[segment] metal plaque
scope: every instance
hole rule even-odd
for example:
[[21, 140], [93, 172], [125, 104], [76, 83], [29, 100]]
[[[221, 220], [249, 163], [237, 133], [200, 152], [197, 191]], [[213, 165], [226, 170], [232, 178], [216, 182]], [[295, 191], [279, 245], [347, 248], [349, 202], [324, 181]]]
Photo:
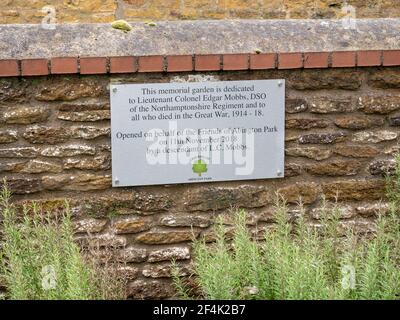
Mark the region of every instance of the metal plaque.
[[110, 88], [111, 102], [112, 169], [113, 187], [132, 186], [260, 179], [284, 177], [284, 142], [285, 84], [284, 80], [252, 80], [250, 81], [236, 81], [181, 83], [133, 84], [112, 84]]

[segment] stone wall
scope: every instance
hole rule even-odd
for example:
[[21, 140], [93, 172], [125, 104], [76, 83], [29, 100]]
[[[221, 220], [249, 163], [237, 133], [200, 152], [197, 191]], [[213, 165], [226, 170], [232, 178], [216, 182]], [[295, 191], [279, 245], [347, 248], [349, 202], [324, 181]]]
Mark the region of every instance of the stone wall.
[[311, 221], [317, 221], [313, 209], [320, 206], [322, 195], [332, 201], [339, 200], [345, 223], [353, 223], [363, 231], [368, 231], [370, 219], [375, 215], [378, 208], [384, 208], [384, 171], [393, 167], [393, 156], [398, 150], [400, 95], [400, 67], [384, 68], [305, 70], [272, 70], [205, 73], [210, 80], [238, 80], [283, 78], [287, 80], [286, 107], [286, 173], [284, 179], [128, 188], [111, 189], [109, 82], [129, 82], [136, 83], [182, 81], [189, 79], [191, 74], [162, 73], [103, 76], [64, 76], [0, 79], [1, 124], [0, 141], [0, 178], [6, 177], [18, 203], [36, 199], [46, 209], [54, 209], [62, 206], [65, 198], [69, 199], [76, 221], [76, 230], [81, 237], [88, 231], [105, 246], [118, 246], [118, 259], [128, 263], [131, 278], [130, 291], [133, 298], [170, 296], [172, 292], [168, 259], [173, 257], [181, 261], [183, 274], [189, 272], [190, 240], [192, 233], [212, 239], [211, 225], [218, 214], [230, 217], [230, 207], [235, 206], [248, 209], [250, 230], [259, 236], [272, 220], [274, 193], [278, 190], [293, 206], [301, 196]]
[[[248, 228], [257, 239], [273, 222], [273, 207], [276, 191], [288, 200], [293, 215], [298, 214], [297, 202], [302, 199], [310, 223], [318, 223], [319, 218], [315, 209], [320, 207], [324, 197], [330, 201], [338, 201], [343, 223], [352, 224], [361, 232], [369, 232], [378, 210], [387, 210], [384, 173], [393, 169], [400, 131], [400, 22], [394, 19], [359, 21], [355, 30], [343, 30], [341, 24], [333, 21], [221, 22], [214, 22], [210, 31], [210, 22], [159, 23], [166, 32], [154, 39], [158, 29], [145, 29], [125, 34], [109, 29], [108, 25], [98, 25], [87, 33], [80, 33], [80, 26], [63, 26], [53, 30], [23, 26], [0, 26], [0, 41], [3, 49], [0, 53], [0, 179], [6, 179], [13, 193], [13, 200], [18, 205], [36, 200], [44, 210], [61, 210], [66, 199], [70, 202], [77, 238], [85, 244], [88, 232], [103, 247], [114, 247], [114, 259], [121, 263], [129, 278], [129, 294], [131, 298], [167, 298], [173, 295], [169, 260], [173, 258], [180, 262], [182, 276], [191, 273], [191, 254], [190, 241], [193, 235], [213, 241], [212, 226], [217, 216], [223, 215], [230, 231], [233, 208], [244, 208], [248, 213]], [[279, 179], [121, 188], [111, 188], [111, 157], [109, 83], [155, 83], [199, 81], [247, 80], [254, 79], [286, 79], [285, 178]], [[198, 33], [206, 35], [199, 42]], [[254, 53], [255, 43], [261, 52]]]
[[[343, 9], [347, 4], [355, 7], [355, 18], [391, 18], [400, 16], [400, 8], [398, 0], [376, 0], [372, 1], [360, 0], [266, 0], [139, 0], [2, 0], [0, 4], [0, 23], [41, 23], [46, 16], [45, 22], [54, 17], [58, 23], [81, 22], [108, 22], [118, 19], [136, 20], [140, 21], [149, 20], [177, 20], [200, 19], [300, 19], [340, 18], [347, 14]], [[55, 10], [50, 9], [42, 9], [47, 6], [52, 6]]]

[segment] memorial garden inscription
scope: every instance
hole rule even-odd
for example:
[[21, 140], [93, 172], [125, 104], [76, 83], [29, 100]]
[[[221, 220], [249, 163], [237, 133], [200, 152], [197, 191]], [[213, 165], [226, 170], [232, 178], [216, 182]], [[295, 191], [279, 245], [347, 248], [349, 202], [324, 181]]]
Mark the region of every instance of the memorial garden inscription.
[[284, 177], [284, 126], [285, 104], [285, 80], [254, 80], [249, 81], [199, 82], [191, 83], [145, 84], [112, 84], [110, 88], [111, 100], [112, 166], [113, 186], [129, 186], [257, 179]]

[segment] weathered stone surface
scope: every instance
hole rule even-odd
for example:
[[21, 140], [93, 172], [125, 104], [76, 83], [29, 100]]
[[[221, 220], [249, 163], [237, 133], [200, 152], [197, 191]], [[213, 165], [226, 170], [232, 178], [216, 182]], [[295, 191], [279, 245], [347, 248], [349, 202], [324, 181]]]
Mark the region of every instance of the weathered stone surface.
[[15, 107], [9, 108], [0, 115], [0, 119], [7, 124], [30, 124], [44, 121], [48, 119], [50, 112], [47, 108], [43, 107], [25, 106], [27, 107]]
[[286, 106], [285, 107], [286, 112], [290, 114], [298, 113], [306, 111], [308, 108], [308, 103], [305, 99], [299, 98], [287, 98], [285, 102]]
[[363, 73], [351, 70], [333, 69], [328, 70], [324, 71], [324, 76], [321, 76], [321, 72], [318, 70], [302, 70], [302, 72], [297, 72], [292, 75], [289, 80], [289, 87], [299, 90], [309, 90], [332, 89], [356, 90], [361, 87], [362, 81], [362, 74]]
[[388, 120], [389, 120], [389, 125], [392, 126], [400, 126], [400, 114], [395, 114], [397, 115], [390, 116]]
[[35, 159], [27, 162], [26, 162], [19, 172], [24, 173], [46, 173], [44, 172], [51, 173], [58, 173], [62, 171], [62, 164], [56, 161], [43, 160]]
[[[148, 265], [144, 267], [142, 273], [144, 277], [153, 278], [168, 278], [172, 277], [172, 266], [169, 264], [151, 264], [153, 265]], [[181, 276], [188, 276], [192, 274], [193, 274], [193, 271], [190, 267], [186, 266], [178, 266], [178, 275]]]
[[137, 217], [133, 216], [112, 221], [112, 227], [115, 233], [118, 234], [123, 234], [136, 233], [148, 230], [151, 228], [152, 224], [150, 219], [142, 217]]
[[211, 222], [209, 216], [205, 215], [199, 215], [187, 214], [185, 215], [182, 214], [178, 215], [169, 215], [161, 218], [160, 223], [160, 224], [164, 226], [175, 227], [192, 227], [190, 226], [196, 227], [205, 228], [209, 226]]
[[[201, 240], [203, 240], [207, 243], [211, 243], [216, 241], [218, 237], [216, 232], [214, 228], [210, 228], [201, 233]], [[231, 225], [229, 225], [224, 228], [224, 237], [227, 241], [231, 241], [233, 238], [235, 231], [235, 227]]]
[[93, 155], [97, 152], [96, 151], [95, 147], [90, 146], [81, 144], [70, 144], [72, 145], [57, 146], [53, 146], [45, 148], [41, 151], [41, 155], [43, 156], [52, 157], [68, 157], [80, 155]]
[[96, 149], [99, 152], [106, 152], [111, 153], [111, 143], [107, 144], [97, 144]]
[[16, 130], [0, 130], [0, 144], [10, 143], [14, 142], [18, 140], [18, 135]]
[[[36, 199], [29, 200], [31, 199], [22, 199], [14, 202], [17, 208], [20, 209], [24, 206], [31, 207], [33, 203], [35, 203], [39, 209], [45, 212], [58, 213], [60, 213], [65, 212], [66, 206], [66, 201], [70, 201], [71, 200], [65, 197], [61, 197], [41, 198], [43, 197]], [[74, 209], [71, 202], [70, 208], [71, 210], [71, 217], [75, 217], [75, 214]]]
[[369, 217], [376, 216], [380, 214], [387, 214], [390, 210], [390, 205], [387, 203], [383, 202], [380, 202], [376, 203], [370, 203], [358, 206], [355, 209], [358, 214], [364, 217]]
[[49, 176], [43, 176], [42, 181], [43, 187], [48, 190], [62, 190], [81, 191], [85, 191], [106, 189], [111, 187], [111, 175], [99, 175], [89, 174], [73, 175], [61, 174], [63, 175]]
[[146, 249], [140, 248], [130, 247], [117, 251], [116, 260], [120, 262], [129, 263], [138, 263], [146, 261], [148, 254]]
[[368, 143], [376, 143], [395, 140], [398, 137], [398, 133], [396, 132], [385, 130], [380, 130], [378, 131], [368, 131], [358, 132], [354, 134], [352, 140], [353, 142]]
[[110, 104], [109, 99], [106, 99], [106, 101], [98, 101], [100, 102], [89, 100], [91, 101], [78, 101], [63, 103], [61, 103], [58, 109], [59, 111], [64, 112], [71, 112], [92, 111], [106, 110], [110, 111]]
[[49, 81], [44, 83], [38, 87], [38, 90], [35, 96], [36, 100], [43, 101], [70, 101], [75, 100], [81, 98], [93, 98], [105, 93], [105, 89], [100, 82], [93, 79], [73, 78], [60, 78], [59, 81]]
[[376, 160], [369, 164], [368, 169], [369, 173], [372, 175], [378, 175], [385, 176], [389, 174], [389, 175], [394, 173], [396, 168], [396, 160], [394, 159], [391, 159], [387, 160]]
[[[86, 24], [83, 31], [81, 24], [71, 23], [57, 27], [58, 37], [52, 37], [49, 44], [49, 31], [40, 25], [43, 17], [39, 12], [45, 3], [39, 1], [29, 2], [35, 8], [11, 4], [10, 8], [22, 14], [16, 18], [8, 16], [0, 18], [16, 19], [15, 23], [35, 21], [39, 25], [22, 28], [13, 26], [12, 33], [3, 27], [0, 40], [3, 44], [1, 58], [43, 57], [74, 56], [98, 56], [102, 57], [131, 55], [136, 56], [144, 55], [210, 53], [215, 52], [234, 53], [253, 52], [257, 47], [263, 52], [305, 52], [367, 50], [382, 49], [391, 50], [398, 49], [398, 36], [399, 24], [397, 19], [357, 19], [357, 28], [349, 30], [343, 27], [342, 17], [347, 13], [342, 12], [343, 2], [316, 2], [304, 0], [282, 4], [279, 0], [264, 2], [245, 1], [220, 3], [200, 0], [182, 3], [167, 3], [161, 0], [154, 0], [150, 2], [130, 0], [133, 5], [127, 5], [120, 0], [117, 12], [102, 11], [110, 6], [103, 3], [110, 3], [115, 9], [116, 1], [110, 0], [73, 1], [76, 5], [71, 4], [72, 0], [56, 0], [57, 4], [57, 24], [62, 21], [77, 22], [76, 15], [85, 15], [85, 19], [77, 21], [96, 22], [102, 21], [111, 22], [117, 17], [123, 17], [129, 21], [140, 20], [132, 24], [133, 30], [127, 33], [111, 28], [109, 24]], [[377, 4], [372, 9], [370, 3], [359, 0], [350, 3], [357, 8], [357, 18], [371, 17], [371, 10], [380, 17], [398, 17], [399, 13], [396, 0], [385, 1], [384, 8]], [[158, 21], [154, 27], [144, 25], [143, 20], [172, 20], [191, 20], [202, 19], [199, 21]], [[93, 1], [99, 4], [100, 10], [93, 10]], [[239, 21], [239, 18], [251, 18], [256, 20]], [[17, 33], [20, 39], [17, 44], [14, 40]], [[158, 37], [156, 44], [152, 41], [156, 33]], [[295, 18], [304, 18], [309, 20], [291, 20]], [[233, 39], [240, 39], [240, 43], [236, 43]], [[320, 74], [322, 70], [316, 70], [315, 74]], [[218, 18], [223, 20], [217, 21], [209, 20]], [[208, 41], [197, 41], [204, 38]], [[183, 30], [186, 36], [182, 36]]]
[[260, 187], [249, 185], [243, 185], [236, 187], [199, 187], [189, 190], [184, 196], [184, 202], [185, 208], [189, 211], [209, 211], [230, 208], [233, 203], [239, 207], [249, 208], [260, 207], [264, 205], [270, 201], [270, 195], [268, 191], [266, 191], [264, 187]]
[[28, 142], [35, 144], [53, 144], [65, 142], [70, 137], [70, 133], [66, 129], [62, 127], [58, 127], [36, 126], [28, 127], [23, 135], [23, 136]]
[[[330, 18], [344, 18], [343, 5], [334, 1], [322, 2], [315, 2], [308, 0], [293, 1], [286, 3], [284, 8], [279, 0], [273, 0], [266, 2], [255, 2], [248, 0], [227, 2], [222, 5], [221, 3], [198, 0], [187, 2], [183, 6], [179, 3], [169, 3], [162, 0], [153, 0], [149, 2], [142, 0], [92, 0], [88, 1], [68, 0], [54, 0], [60, 13], [58, 23], [88, 23], [111, 22], [120, 15], [128, 20], [149, 21], [156, 20], [171, 20], [236, 19], [286, 19], [301, 19], [326, 20]], [[40, 23], [43, 16], [38, 13], [45, 2], [41, 1], [22, 2], [18, 1], [14, 3], [10, 0], [3, 0], [2, 7], [3, 12], [1, 18], [2, 23]], [[361, 0], [349, 2], [357, 11], [357, 17], [364, 18], [394, 18], [400, 16], [400, 10], [397, 6], [396, 0], [390, 0], [372, 4]], [[341, 40], [341, 46], [348, 46], [350, 42]], [[331, 43], [330, 39], [324, 38], [327, 46]], [[338, 30], [334, 29], [332, 33], [338, 36]], [[208, 32], [216, 32], [214, 27]], [[331, 24], [325, 28], [334, 28]], [[380, 38], [375, 34], [374, 39]], [[356, 32], [354, 37], [360, 36]]]
[[110, 115], [110, 111], [106, 110], [92, 110], [90, 111], [82, 111], [76, 112], [60, 111], [58, 114], [58, 119], [66, 121], [83, 122], [92, 122], [105, 120], [109, 120], [111, 116]]
[[364, 112], [368, 114], [388, 114], [396, 110], [400, 110], [400, 97], [395, 95], [386, 94], [383, 96], [372, 96], [360, 97], [358, 103], [358, 108]]
[[0, 157], [3, 158], [33, 158], [37, 156], [40, 149], [35, 147], [14, 147], [10, 148], [0, 148]]
[[377, 88], [389, 89], [394, 88], [400, 88], [400, 74], [398, 68], [384, 68], [386, 69], [376, 71], [376, 70], [370, 73], [369, 81], [368, 82], [370, 86]]
[[115, 235], [108, 233], [104, 234], [98, 234], [87, 236], [77, 236], [76, 239], [81, 245], [86, 247], [91, 246], [95, 248], [99, 247], [102, 248], [121, 248], [126, 246], [127, 242], [125, 237]]
[[84, 139], [90, 140], [93, 139], [104, 136], [109, 136], [111, 131], [110, 127], [102, 127], [84, 126], [80, 126], [78, 127], [74, 127], [71, 129], [72, 133], [71, 134], [73, 138]]
[[123, 192], [118, 189], [118, 190], [107, 195], [80, 199], [77, 210], [80, 215], [89, 215], [99, 217], [107, 216], [130, 215], [136, 214], [141, 215], [152, 215], [158, 212], [163, 212], [168, 210], [173, 204], [173, 200], [166, 195], [141, 191], [133, 191]]
[[6, 160], [2, 159], [0, 162], [0, 172], [20, 172], [24, 165], [27, 161], [25, 160]]
[[385, 196], [385, 180], [380, 180], [372, 179], [370, 180], [362, 179], [360, 180], [346, 180], [323, 183], [322, 186], [322, 190], [325, 196], [329, 200], [336, 200], [336, 199], [340, 201], [345, 200], [378, 200]]
[[288, 133], [285, 133], [285, 142], [288, 142], [297, 141], [299, 137], [299, 134], [295, 133], [293, 133], [289, 131]]
[[171, 247], [169, 248], [161, 249], [150, 252], [148, 261], [151, 262], [156, 262], [172, 260], [185, 260], [190, 259], [190, 251], [188, 247]]
[[[29, 194], [39, 192], [43, 190], [40, 179], [34, 178], [7, 178], [6, 181], [8, 187], [12, 194], [19, 194], [17, 195]], [[0, 180], [0, 187], [4, 186], [3, 185], [3, 180]]]
[[128, 297], [134, 299], [160, 299], [170, 297], [174, 295], [175, 291], [172, 284], [161, 281], [153, 280], [149, 281], [141, 280], [136, 280], [128, 285]]
[[300, 157], [304, 157], [315, 160], [322, 160], [327, 159], [332, 155], [332, 151], [328, 149], [323, 149], [319, 147], [290, 147], [285, 149], [285, 153], [287, 156]]
[[144, 192], [138, 192], [133, 195], [132, 201], [129, 207], [139, 211], [143, 213], [151, 212], [155, 212], [166, 211], [173, 206], [173, 200], [168, 197], [168, 196], [160, 194], [155, 193], [155, 194]]
[[287, 163], [285, 164], [284, 173], [285, 177], [292, 177], [300, 175], [301, 173], [302, 168], [300, 164], [292, 163]]
[[346, 133], [342, 132], [334, 132], [330, 133], [316, 133], [301, 135], [298, 140], [300, 144], [330, 144], [344, 141], [346, 137]]
[[76, 158], [68, 158], [64, 159], [63, 163], [64, 165], [64, 169], [70, 169], [93, 170], [107, 170], [111, 168], [111, 160], [110, 155], [99, 155], [94, 157]]
[[150, 244], [168, 244], [184, 242], [189, 241], [197, 237], [198, 233], [197, 231], [193, 231], [189, 229], [190, 230], [160, 231], [152, 231], [141, 234], [136, 237], [136, 241], [141, 243]]
[[106, 120], [110, 120], [111, 115], [109, 110], [83, 110], [81, 111], [59, 111], [58, 115], [58, 119], [66, 121], [81, 122], [93, 122]]
[[50, 190], [58, 190], [60, 189], [71, 180], [73, 180], [71, 176], [63, 175], [57, 175], [53, 176], [43, 176], [42, 179], [42, 183], [45, 189]]
[[134, 279], [138, 278], [139, 274], [140, 273], [139, 268], [129, 265], [125, 265], [117, 267], [116, 272], [118, 278], [123, 279], [129, 281], [136, 280]]
[[[237, 223], [236, 217], [235, 216], [235, 212], [232, 210], [228, 209], [227, 212], [221, 213], [223, 214], [218, 215], [218, 220], [225, 225], [231, 226], [235, 226]], [[258, 217], [256, 213], [252, 211], [246, 210], [245, 220], [245, 224], [248, 226], [253, 226], [257, 225]]]
[[335, 153], [339, 155], [347, 157], [360, 158], [368, 158], [373, 157], [379, 154], [380, 150], [376, 148], [371, 146], [357, 145], [341, 145], [335, 147], [334, 152]]
[[315, 163], [316, 164], [307, 165], [306, 170], [310, 173], [315, 175], [336, 176], [347, 176], [356, 175], [359, 171], [362, 165], [362, 163], [358, 161], [354, 160], [331, 160], [331, 161]]
[[106, 225], [107, 225], [108, 220], [106, 219], [86, 218], [75, 221], [74, 222], [73, 224], [74, 232], [79, 233], [88, 233], [90, 234], [94, 233], [98, 233], [104, 230]]
[[27, 100], [26, 87], [27, 89], [28, 84], [29, 83], [25, 81], [21, 81], [17, 78], [9, 78], [7, 79], [4, 78], [0, 79], [0, 102], [23, 102]]
[[354, 217], [358, 214], [357, 213], [354, 207], [350, 205], [329, 204], [325, 207], [321, 207], [315, 208], [310, 211], [311, 216], [315, 219], [320, 220], [323, 216], [323, 210], [328, 213], [331, 214], [339, 214], [341, 219], [349, 219]]
[[369, 128], [383, 125], [384, 121], [384, 119], [380, 118], [374, 118], [366, 116], [354, 115], [346, 115], [348, 116], [344, 116], [336, 118], [334, 122], [337, 127], [344, 129], [349, 129], [354, 130], [365, 129]]
[[339, 226], [339, 232], [340, 230], [344, 236], [349, 227], [353, 229], [355, 234], [360, 235], [376, 234], [376, 225], [371, 223], [371, 220], [360, 217], [357, 218], [352, 220], [345, 221], [347, 220], [341, 221], [341, 222]]
[[316, 201], [320, 193], [320, 188], [317, 183], [311, 182], [297, 182], [285, 187], [280, 188], [277, 192], [289, 203], [297, 203], [301, 200], [304, 204], [310, 204]]
[[313, 98], [310, 104], [310, 112], [314, 113], [323, 114], [338, 113], [349, 112], [355, 110], [355, 104], [351, 97], [339, 98], [331, 99], [333, 98], [329, 98], [323, 97], [325, 98]]
[[315, 128], [325, 128], [329, 125], [329, 121], [324, 119], [306, 118], [290, 118], [292, 119], [287, 119], [285, 122], [286, 129], [298, 129], [305, 130]]

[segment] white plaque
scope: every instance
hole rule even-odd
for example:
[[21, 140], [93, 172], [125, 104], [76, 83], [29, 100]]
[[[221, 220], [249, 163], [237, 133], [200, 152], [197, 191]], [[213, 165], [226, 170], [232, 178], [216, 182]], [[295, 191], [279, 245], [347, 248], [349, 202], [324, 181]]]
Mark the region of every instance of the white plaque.
[[111, 103], [112, 167], [113, 186], [131, 186], [259, 179], [284, 177], [284, 144], [285, 84], [284, 80], [252, 80], [247, 81], [198, 82], [194, 83], [116, 84], [110, 86]]

